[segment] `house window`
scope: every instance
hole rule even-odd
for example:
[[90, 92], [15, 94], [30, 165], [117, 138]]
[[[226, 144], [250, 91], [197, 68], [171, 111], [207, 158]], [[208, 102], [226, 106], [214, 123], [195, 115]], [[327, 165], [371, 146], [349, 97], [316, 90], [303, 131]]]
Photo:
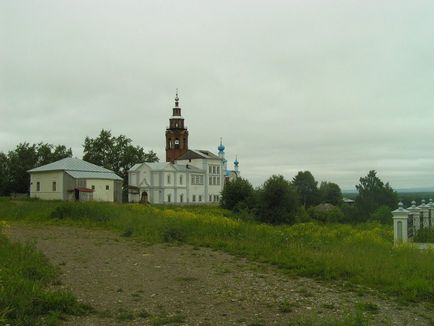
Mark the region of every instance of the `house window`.
[[167, 202], [169, 202], [170, 204], [171, 200], [171, 194], [168, 194], [167, 197]]
[[220, 174], [220, 168], [218, 165], [216, 169], [217, 172], [215, 173]]
[[183, 201], [183, 194], [181, 194], [180, 197], [180, 203], [184, 202]]
[[192, 197], [192, 201], [195, 202], [196, 200], [196, 195], [193, 195]]
[[106, 190], [109, 190], [110, 189], [108, 184], [107, 186], [106, 184]]
[[209, 202], [212, 202], [212, 195], [209, 195]]
[[36, 185], [36, 191], [38, 191], [39, 193], [40, 189], [40, 182], [37, 182]]
[[220, 185], [220, 178], [218, 177], [216, 177], [216, 184], [219, 185]]
[[201, 202], [202, 200], [202, 195], [199, 195], [198, 197], [198, 201]]
[[171, 176], [169, 175], [167, 175], [167, 184], [170, 184], [171, 182]]
[[212, 177], [209, 177], [209, 185], [212, 185]]
[[212, 171], [212, 166], [209, 166], [209, 172], [211, 175]]
[[214, 201], [218, 202], [217, 201], [219, 200], [219, 196], [218, 195], [214, 195]]
[[184, 176], [180, 175], [179, 182], [180, 185], [184, 184], [183, 183], [183, 177]]
[[191, 184], [194, 185], [203, 185], [204, 180], [204, 176], [202, 175], [192, 175], [191, 178]]
[[52, 191], [55, 192], [56, 190], [56, 182], [52, 182]]

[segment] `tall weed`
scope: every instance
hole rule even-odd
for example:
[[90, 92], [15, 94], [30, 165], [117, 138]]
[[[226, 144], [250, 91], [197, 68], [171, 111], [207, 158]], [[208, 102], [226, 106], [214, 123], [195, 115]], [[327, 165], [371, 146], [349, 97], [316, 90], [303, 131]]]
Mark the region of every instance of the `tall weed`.
[[[21, 215], [17, 216], [15, 204], [8, 204], [11, 213], [0, 204], [0, 218], [11, 220], [33, 220], [31, 211], [35, 212], [35, 220], [98, 226], [111, 229], [122, 233], [128, 230], [130, 235], [150, 243], [157, 243], [167, 241], [179, 241], [197, 246], [207, 246], [278, 266], [292, 274], [361, 285], [376, 289], [398, 296], [405, 301], [423, 301], [434, 302], [434, 252], [417, 250], [410, 246], [393, 247], [393, 232], [390, 226], [374, 223], [356, 225], [303, 223], [290, 226], [274, 226], [248, 221], [242, 221], [228, 211], [216, 207], [202, 206], [186, 207], [141, 205], [137, 204], [77, 203], [45, 202], [21, 202]], [[62, 218], [56, 217], [54, 212], [65, 209], [60, 207], [69, 207]]]

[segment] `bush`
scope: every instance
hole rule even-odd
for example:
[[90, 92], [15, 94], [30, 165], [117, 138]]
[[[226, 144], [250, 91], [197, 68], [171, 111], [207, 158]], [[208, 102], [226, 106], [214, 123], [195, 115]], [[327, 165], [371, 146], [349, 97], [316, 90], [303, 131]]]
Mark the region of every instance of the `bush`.
[[298, 206], [298, 201], [297, 194], [294, 187], [280, 175], [278, 176], [274, 175], [266, 181], [261, 189], [258, 193], [258, 209], [257, 214], [260, 221], [273, 224], [280, 224], [284, 223], [291, 224], [295, 222], [295, 216]]
[[311, 222], [311, 219], [307, 211], [304, 206], [300, 206], [299, 208], [298, 206], [295, 216], [295, 222], [298, 223], [302, 223]]
[[393, 222], [391, 210], [388, 206], [383, 205], [378, 208], [371, 214], [370, 219], [370, 220], [379, 222], [383, 224], [387, 224], [391, 225]]
[[334, 206], [330, 204], [322, 204], [315, 207], [310, 208], [308, 211], [309, 216], [314, 220], [321, 222], [328, 223], [340, 223], [344, 221], [345, 220], [345, 216], [341, 209], [338, 207]]
[[105, 206], [100, 205], [94, 202], [63, 202], [53, 210], [50, 217], [57, 219], [63, 219], [67, 218], [82, 219], [84, 218], [100, 222], [105, 222], [112, 218], [113, 214], [110, 208], [110, 204], [106, 204]]
[[254, 191], [252, 186], [248, 180], [241, 178], [236, 178], [235, 180], [226, 182], [223, 189], [220, 203], [221, 207], [232, 210], [235, 210], [236, 206], [242, 203], [248, 207], [253, 206], [253, 195]]
[[345, 204], [341, 204], [340, 208], [344, 215], [344, 221], [342, 222], [351, 223], [360, 223], [367, 220], [368, 219], [364, 217], [364, 213], [359, 211], [355, 205]]
[[169, 226], [165, 228], [162, 233], [162, 240], [165, 242], [183, 242], [185, 238], [185, 236], [183, 232], [179, 229], [173, 226]]
[[427, 243], [434, 243], [434, 228], [420, 228], [416, 233], [413, 240], [414, 242]]

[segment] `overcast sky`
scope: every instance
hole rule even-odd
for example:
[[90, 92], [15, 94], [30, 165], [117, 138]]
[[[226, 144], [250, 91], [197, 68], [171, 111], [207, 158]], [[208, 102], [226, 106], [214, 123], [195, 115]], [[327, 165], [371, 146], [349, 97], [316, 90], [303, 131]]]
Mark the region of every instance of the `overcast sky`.
[[36, 1], [0, 0], [0, 151], [7, 152], [21, 142], [45, 142], [70, 146], [75, 156], [80, 157], [85, 136], [96, 137], [102, 128], [111, 130], [114, 135], [124, 134], [146, 150], [155, 150], [164, 161], [165, 131], [174, 103], [175, 89], [179, 88], [182, 112], [189, 130], [191, 148], [216, 151], [221, 136], [226, 147], [226, 156], [231, 163], [237, 154], [242, 175], [258, 186], [272, 174], [282, 174], [290, 180], [299, 170], [310, 170], [317, 180], [332, 181], [349, 190], [371, 169], [377, 170], [380, 178], [397, 188], [434, 186], [434, 1], [410, 0], [371, 1], [349, 0], [291, 0], [283, 1], [221, 0], [215, 1], [195, 0], [150, 1], [110, 0], [40, 0]]

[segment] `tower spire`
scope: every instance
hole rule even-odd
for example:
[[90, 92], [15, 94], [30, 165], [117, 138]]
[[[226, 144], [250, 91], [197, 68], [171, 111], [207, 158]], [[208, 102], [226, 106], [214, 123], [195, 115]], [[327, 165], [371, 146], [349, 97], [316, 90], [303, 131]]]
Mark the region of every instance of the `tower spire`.
[[176, 88], [176, 92], [175, 103], [175, 107], [178, 107], [179, 105], [179, 99], [178, 92], [178, 88]]

